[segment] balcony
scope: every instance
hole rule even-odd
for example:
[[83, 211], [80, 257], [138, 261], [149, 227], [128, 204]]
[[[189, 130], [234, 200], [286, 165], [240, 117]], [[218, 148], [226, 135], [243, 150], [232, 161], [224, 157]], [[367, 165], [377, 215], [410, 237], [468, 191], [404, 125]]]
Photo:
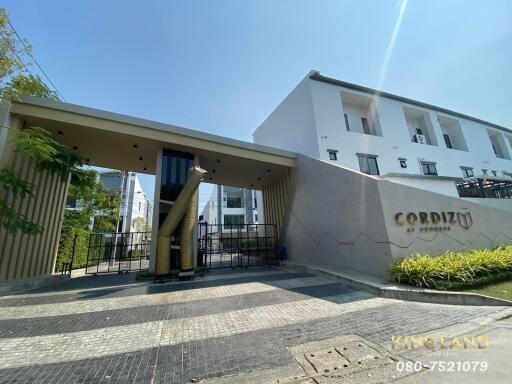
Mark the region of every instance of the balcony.
[[431, 119], [429, 113], [425, 111], [413, 108], [407, 107], [403, 108], [405, 118], [409, 132], [410, 137], [411, 141], [416, 143], [437, 146], [438, 144], [435, 136]]
[[376, 136], [382, 136], [382, 133], [375, 105], [372, 98], [348, 92], [341, 92], [342, 106], [344, 117], [344, 127], [346, 131]]

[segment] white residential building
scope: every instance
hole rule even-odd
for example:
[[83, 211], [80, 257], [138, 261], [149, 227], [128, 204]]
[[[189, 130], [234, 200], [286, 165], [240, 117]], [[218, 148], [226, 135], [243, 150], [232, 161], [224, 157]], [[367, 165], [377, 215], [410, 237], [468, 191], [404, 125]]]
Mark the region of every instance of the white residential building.
[[254, 224], [263, 224], [263, 218], [262, 196], [261, 191], [220, 185], [215, 185], [210, 198], [200, 215], [200, 219], [208, 224], [219, 225]]
[[442, 108], [357, 85], [329, 78], [312, 70], [253, 133], [253, 139], [255, 143], [298, 152], [320, 159], [395, 182], [451, 196], [472, 197], [511, 197], [512, 155], [512, 131], [504, 127]]
[[113, 171], [99, 173], [99, 179], [107, 190], [121, 193], [120, 216], [118, 228], [118, 232], [141, 232], [149, 230], [152, 220], [152, 202], [143, 191], [139, 180], [135, 172]]

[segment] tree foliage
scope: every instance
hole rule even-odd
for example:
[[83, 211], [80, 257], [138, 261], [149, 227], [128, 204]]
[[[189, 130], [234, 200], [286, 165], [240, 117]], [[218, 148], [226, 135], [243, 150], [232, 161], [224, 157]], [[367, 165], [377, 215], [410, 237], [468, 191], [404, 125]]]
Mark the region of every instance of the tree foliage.
[[[14, 31], [10, 26], [7, 12], [4, 8], [0, 8], [0, 103], [8, 103], [13, 100], [17, 100], [24, 95], [28, 95], [57, 100], [59, 96], [45, 84], [39, 76], [31, 73], [29, 68], [32, 64], [30, 59], [31, 45], [25, 40], [19, 41]], [[50, 132], [38, 127], [30, 127], [16, 132], [13, 140], [18, 154], [31, 159], [37, 162], [38, 168], [60, 176], [63, 181], [67, 181], [69, 174], [77, 173], [83, 162], [81, 156], [52, 139]], [[12, 233], [20, 230], [24, 233], [33, 234], [39, 233], [44, 229], [36, 223], [31, 222], [28, 218], [16, 210], [9, 201], [13, 201], [17, 198], [23, 199], [33, 197], [35, 186], [24, 180], [11, 168], [2, 168], [0, 172], [0, 224], [3, 228]]]

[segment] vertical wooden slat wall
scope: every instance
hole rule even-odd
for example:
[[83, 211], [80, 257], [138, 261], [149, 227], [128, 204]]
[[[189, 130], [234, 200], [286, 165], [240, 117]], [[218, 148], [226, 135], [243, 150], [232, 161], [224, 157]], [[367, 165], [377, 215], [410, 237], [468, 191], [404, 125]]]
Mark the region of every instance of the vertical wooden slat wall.
[[34, 195], [25, 199], [15, 198], [10, 194], [1, 197], [30, 220], [41, 225], [44, 229], [42, 233], [35, 235], [22, 234], [20, 230], [13, 234], [0, 227], [0, 282], [49, 275], [53, 272], [56, 256], [69, 180], [63, 181], [60, 177], [38, 169], [36, 163], [32, 160], [21, 157], [18, 153], [13, 153], [10, 163], [12, 168], [21, 178], [35, 185]]
[[291, 180], [293, 176], [292, 171], [288, 171], [286, 174], [275, 179], [262, 189], [263, 196], [265, 223], [271, 224], [275, 224], [277, 233], [276, 234], [278, 242], [280, 241], [281, 235], [287, 220], [287, 217], [291, 195]]

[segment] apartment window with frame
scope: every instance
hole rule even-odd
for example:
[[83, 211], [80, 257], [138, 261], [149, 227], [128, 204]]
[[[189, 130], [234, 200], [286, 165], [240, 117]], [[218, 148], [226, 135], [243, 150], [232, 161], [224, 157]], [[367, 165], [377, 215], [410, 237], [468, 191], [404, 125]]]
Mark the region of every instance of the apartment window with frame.
[[224, 215], [224, 225], [227, 226], [236, 226], [236, 228], [241, 227], [242, 224], [244, 224], [244, 215]]
[[453, 149], [453, 147], [451, 141], [451, 140], [448, 134], [443, 134], [444, 140], [447, 148], [452, 149]]
[[369, 135], [371, 134], [368, 119], [366, 117], [362, 117], [361, 119], [362, 123], [363, 131], [365, 134]]
[[337, 161], [337, 152], [339, 151], [335, 150], [327, 150], [329, 156], [329, 160], [336, 161]]
[[242, 208], [242, 199], [238, 197], [234, 198], [232, 197], [228, 197], [226, 200], [226, 207], [229, 208]]
[[366, 174], [373, 175], [380, 175], [377, 160], [377, 156], [373, 155], [371, 155], [357, 154], [360, 168], [360, 171]]
[[422, 171], [424, 175], [438, 175], [436, 165], [436, 163], [428, 162], [421, 162]]
[[469, 167], [461, 167], [463, 176], [465, 178], [469, 178], [474, 177], [474, 172], [473, 168]]
[[348, 117], [347, 113], [344, 113], [345, 126], [347, 131], [350, 131], [350, 129]]

